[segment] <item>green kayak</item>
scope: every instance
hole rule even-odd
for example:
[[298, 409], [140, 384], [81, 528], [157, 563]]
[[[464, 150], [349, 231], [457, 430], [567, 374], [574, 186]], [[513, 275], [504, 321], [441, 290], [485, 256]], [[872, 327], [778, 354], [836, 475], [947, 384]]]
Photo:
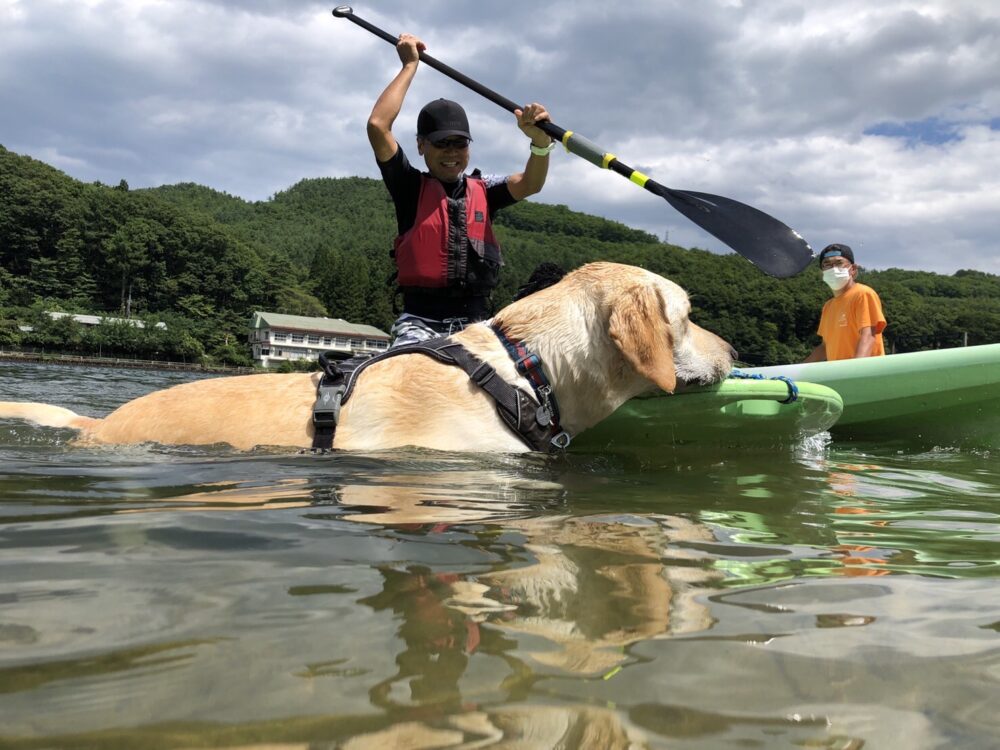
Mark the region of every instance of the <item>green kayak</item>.
[[719, 384], [679, 389], [674, 395], [659, 392], [629, 400], [604, 421], [573, 439], [572, 448], [584, 452], [612, 450], [632, 451], [685, 445], [722, 447], [733, 446], [769, 448], [778, 445], [791, 445], [804, 437], [828, 430], [837, 420], [843, 409], [842, 400], [836, 392], [825, 386], [796, 381], [797, 397], [793, 402], [783, 403], [790, 395], [789, 386], [782, 380], [727, 379]]
[[1000, 448], [1000, 344], [986, 345], [892, 355], [881, 357], [746, 369], [743, 371], [771, 377], [779, 375], [825, 385], [837, 391], [843, 397], [844, 413], [830, 431], [836, 440], [895, 440], [943, 446]]

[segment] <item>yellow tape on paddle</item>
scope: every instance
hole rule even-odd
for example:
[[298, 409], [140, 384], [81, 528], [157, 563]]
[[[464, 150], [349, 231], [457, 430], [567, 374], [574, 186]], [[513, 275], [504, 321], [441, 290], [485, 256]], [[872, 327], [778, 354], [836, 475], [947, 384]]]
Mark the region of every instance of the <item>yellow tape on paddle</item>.
[[568, 143], [574, 132], [568, 129], [564, 134], [561, 140], [564, 147], [568, 153], [569, 149]]
[[633, 182], [642, 187], [643, 187], [650, 178], [644, 174], [637, 171], [633, 171], [629, 178]]
[[603, 165], [602, 163], [603, 168], [608, 169], [611, 161], [615, 160], [617, 158], [616, 155], [609, 153], [605, 153], [603, 156]]

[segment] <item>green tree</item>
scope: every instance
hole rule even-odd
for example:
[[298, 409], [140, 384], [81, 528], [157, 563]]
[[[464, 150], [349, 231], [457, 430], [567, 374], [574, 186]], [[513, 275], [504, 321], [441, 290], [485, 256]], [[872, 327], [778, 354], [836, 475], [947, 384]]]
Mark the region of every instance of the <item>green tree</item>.
[[[327, 314], [386, 329], [392, 323], [392, 287], [384, 284], [393, 269], [388, 253], [397, 228], [392, 203], [381, 181], [359, 178], [304, 180], [266, 201], [251, 202], [192, 183], [145, 190], [81, 183], [41, 162], [0, 149], [0, 318], [29, 323], [35, 309], [156, 315], [168, 321], [169, 329], [105, 331], [109, 339], [94, 338], [101, 351], [161, 352], [158, 356], [201, 356], [191, 339], [207, 351], [247, 351], [247, 321], [256, 309], [311, 315]], [[634, 264], [669, 277], [690, 292], [695, 321], [727, 338], [751, 364], [768, 364], [801, 359], [817, 341], [815, 331], [821, 308], [829, 293], [814, 272], [783, 280], [766, 278], [740, 257], [668, 245], [649, 233], [557, 206], [524, 201], [499, 212], [495, 228], [505, 251], [505, 266], [493, 298], [494, 310], [506, 304], [540, 261], [556, 262], [568, 270], [597, 259]], [[898, 351], [960, 345], [966, 333], [971, 344], [1000, 342], [1000, 276], [967, 269], [950, 275], [889, 269], [865, 272], [861, 279], [881, 293], [888, 317], [887, 342]]]
[[86, 268], [85, 257], [85, 247], [81, 231], [74, 227], [66, 230], [56, 243], [56, 275], [53, 295], [69, 302], [72, 309], [84, 311], [92, 310], [97, 297], [97, 284]]
[[17, 347], [21, 345], [22, 341], [22, 334], [16, 320], [4, 319], [0, 319], [0, 347]]
[[324, 277], [325, 282], [322, 286], [322, 301], [333, 316], [351, 322], [362, 322], [367, 319], [368, 304], [366, 299], [369, 287], [369, 266], [366, 258], [353, 252], [334, 255]]
[[210, 318], [215, 312], [211, 304], [203, 295], [197, 294], [189, 294], [176, 301], [176, 308], [187, 317], [198, 320], [202, 320]]
[[108, 239], [105, 245], [109, 263], [120, 275], [120, 311], [127, 317], [131, 316], [134, 286], [136, 281], [159, 252], [160, 246], [160, 236], [164, 228], [156, 222], [140, 218], [134, 218], [129, 220]]
[[30, 271], [28, 278], [28, 288], [35, 297], [54, 298], [62, 298], [64, 290], [59, 279], [59, 267], [56, 259], [44, 257], [37, 257], [29, 260]]
[[312, 317], [327, 317], [327, 311], [324, 305], [318, 298], [296, 285], [283, 287], [276, 290], [273, 296], [272, 310], [279, 313]]
[[170, 351], [173, 356], [187, 362], [200, 362], [205, 356], [205, 351], [200, 341], [189, 333], [183, 332], [171, 339], [171, 344]]

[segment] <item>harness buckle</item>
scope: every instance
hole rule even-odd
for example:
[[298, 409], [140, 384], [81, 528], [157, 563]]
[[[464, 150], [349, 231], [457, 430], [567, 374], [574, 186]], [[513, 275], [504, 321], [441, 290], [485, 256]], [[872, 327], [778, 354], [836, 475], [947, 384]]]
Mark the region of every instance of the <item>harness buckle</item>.
[[335, 379], [342, 376], [342, 371], [336, 362], [332, 357], [333, 352], [321, 352], [318, 357], [318, 360], [322, 370], [326, 375], [332, 379]]
[[323, 411], [313, 411], [313, 424], [320, 427], [332, 427], [336, 426], [337, 420], [337, 412], [333, 410], [327, 410]]
[[572, 439], [568, 432], [564, 430], [554, 436], [550, 441], [552, 445], [561, 450], [564, 450], [568, 448]]
[[313, 407], [313, 424], [318, 427], [336, 427], [346, 386], [343, 382], [330, 386], [321, 381], [318, 388], [317, 397]]
[[553, 403], [552, 390], [551, 385], [542, 385], [537, 388], [536, 392], [542, 406], [549, 414], [550, 418], [554, 420], [558, 418], [558, 412]]
[[486, 362], [481, 362], [471, 374], [470, 372], [470, 379], [477, 385], [481, 387], [495, 376], [496, 372], [492, 366]]

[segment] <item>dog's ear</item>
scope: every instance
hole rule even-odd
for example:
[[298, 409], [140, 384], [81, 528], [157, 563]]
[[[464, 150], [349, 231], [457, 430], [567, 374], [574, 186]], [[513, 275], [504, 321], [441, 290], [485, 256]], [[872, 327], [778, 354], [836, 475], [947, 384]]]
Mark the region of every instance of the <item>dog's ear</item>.
[[668, 393], [673, 393], [676, 386], [676, 379], [672, 347], [672, 338], [661, 297], [656, 288], [650, 285], [637, 284], [626, 289], [614, 300], [609, 322], [609, 335], [629, 364], [640, 374]]

